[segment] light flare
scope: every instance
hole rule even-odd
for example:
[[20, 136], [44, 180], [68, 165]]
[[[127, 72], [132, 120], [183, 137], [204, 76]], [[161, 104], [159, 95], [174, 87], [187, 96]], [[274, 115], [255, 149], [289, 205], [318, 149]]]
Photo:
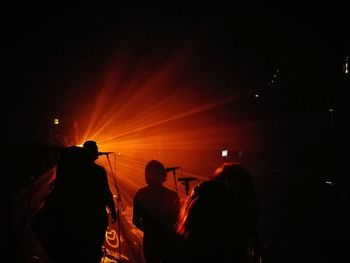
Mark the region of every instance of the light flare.
[[[98, 161], [106, 167], [110, 176], [109, 181], [115, 195], [117, 187], [127, 206], [131, 204], [132, 198], [137, 189], [145, 185], [144, 174], [144, 168], [147, 162], [153, 159], [161, 161], [166, 167], [182, 166], [183, 176], [193, 176], [201, 180], [207, 179], [222, 162], [221, 151], [223, 147], [237, 150], [248, 148], [251, 141], [247, 136], [248, 122], [231, 115], [231, 106], [241, 99], [226, 90], [216, 86], [211, 82], [207, 82], [206, 71], [201, 72], [189, 59], [190, 55], [185, 53], [179, 53], [156, 64], [152, 58], [148, 64], [146, 58], [140, 58], [139, 63], [135, 63], [135, 68], [126, 62], [127, 56], [119, 54], [109, 68], [100, 88], [97, 92], [82, 94], [82, 101], [88, 101], [84, 96], [90, 96], [92, 104], [81, 109], [76, 113], [80, 131], [84, 131], [79, 138], [81, 144], [86, 140], [95, 140], [98, 144], [100, 152], [111, 151], [116, 153], [110, 156], [101, 156]], [[165, 185], [176, 190], [176, 175], [169, 174]]]

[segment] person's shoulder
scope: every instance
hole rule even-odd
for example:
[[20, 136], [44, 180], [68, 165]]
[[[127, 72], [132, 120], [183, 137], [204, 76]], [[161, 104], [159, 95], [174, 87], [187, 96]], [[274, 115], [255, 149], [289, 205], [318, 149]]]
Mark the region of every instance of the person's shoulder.
[[163, 187], [163, 190], [168, 194], [174, 196], [178, 196], [178, 193], [175, 191], [166, 187]]
[[139, 188], [136, 192], [135, 195], [141, 195], [147, 192], [149, 192], [148, 189], [147, 185], [146, 187]]
[[147, 187], [143, 187], [139, 189], [135, 192], [134, 196], [134, 200], [140, 200], [140, 201], [148, 198], [148, 197], [150, 193], [149, 189]]
[[102, 166], [96, 163], [93, 163], [92, 167], [94, 167], [92, 168], [102, 173], [106, 173], [106, 169]]

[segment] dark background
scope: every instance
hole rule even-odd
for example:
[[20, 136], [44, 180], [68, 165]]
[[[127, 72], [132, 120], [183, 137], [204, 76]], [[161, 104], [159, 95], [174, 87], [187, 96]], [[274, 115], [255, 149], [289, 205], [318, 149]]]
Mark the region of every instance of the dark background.
[[[286, 2], [286, 4], [250, 4], [232, 7], [182, 8], [161, 8], [147, 7], [138, 9], [100, 7], [73, 9], [59, 7], [49, 8], [4, 8], [1, 12], [2, 99], [2, 115], [3, 131], [8, 135], [31, 138], [40, 137], [43, 122], [52, 112], [62, 110], [70, 101], [66, 98], [75, 94], [72, 88], [75, 83], [85, 81], [89, 74], [104, 70], [104, 64], [115, 48], [123, 45], [125, 35], [132, 36], [140, 41], [137, 53], [154, 52], [156, 57], [165, 57], [171, 51], [191, 37], [197, 40], [202, 49], [201, 60], [202, 65], [216, 64], [222, 75], [232, 72], [243, 83], [249, 83], [261, 89], [271, 80], [275, 69], [280, 68], [279, 83], [281, 95], [277, 103], [289, 108], [302, 111], [334, 104], [335, 94], [341, 80], [342, 66], [344, 59], [348, 54], [349, 44], [347, 29], [348, 5], [333, 4], [299, 5]], [[230, 91], [238, 94], [243, 91], [236, 87]], [[203, 75], [207, 74], [206, 67], [202, 66]], [[156, 53], [151, 47], [157, 45]]]

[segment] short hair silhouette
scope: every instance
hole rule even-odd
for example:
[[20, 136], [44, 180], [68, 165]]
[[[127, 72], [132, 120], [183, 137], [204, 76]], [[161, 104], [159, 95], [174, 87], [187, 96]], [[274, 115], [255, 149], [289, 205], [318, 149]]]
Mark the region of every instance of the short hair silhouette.
[[156, 160], [152, 160], [148, 162], [145, 167], [145, 175], [146, 183], [150, 185], [151, 184], [162, 184], [166, 179], [166, 172], [162, 163]]
[[91, 158], [96, 159], [98, 158], [98, 149], [97, 142], [92, 140], [88, 140], [83, 143], [83, 147], [86, 151], [89, 156], [91, 156]]

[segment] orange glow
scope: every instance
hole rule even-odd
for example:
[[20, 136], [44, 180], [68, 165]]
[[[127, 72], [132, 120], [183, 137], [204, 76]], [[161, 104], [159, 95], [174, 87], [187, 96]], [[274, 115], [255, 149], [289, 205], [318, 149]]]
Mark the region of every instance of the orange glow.
[[[89, 140], [96, 140], [99, 146], [99, 152], [110, 151], [115, 153], [108, 156], [100, 156], [98, 160], [108, 171], [110, 176], [109, 180], [112, 190], [116, 194], [116, 183], [120, 192], [125, 206], [131, 204], [132, 197], [137, 189], [145, 185], [144, 174], [144, 166], [151, 158], [161, 161], [166, 167], [179, 166], [183, 168], [177, 172], [175, 179], [173, 174], [169, 173], [166, 184], [169, 188], [176, 189], [176, 176], [194, 176], [200, 181], [210, 176], [216, 167], [221, 164], [221, 148], [228, 148], [241, 150], [247, 148], [250, 140], [247, 135], [241, 136], [247, 129], [247, 124], [237, 118], [228, 111], [230, 105], [234, 105], [236, 98], [220, 87], [220, 83], [214, 85], [213, 81], [207, 83], [205, 75], [200, 73], [197, 65], [189, 62], [189, 58], [195, 56], [185, 52], [157, 62], [152, 58], [140, 57], [135, 64], [131, 63], [136, 58], [130, 58], [124, 53], [115, 56], [105, 76], [101, 77], [102, 81], [96, 87], [94, 82], [91, 88], [81, 95], [77, 104], [81, 106], [76, 114], [75, 118], [79, 124], [79, 143]], [[180, 197], [185, 195], [184, 187], [180, 184], [177, 185]]]

